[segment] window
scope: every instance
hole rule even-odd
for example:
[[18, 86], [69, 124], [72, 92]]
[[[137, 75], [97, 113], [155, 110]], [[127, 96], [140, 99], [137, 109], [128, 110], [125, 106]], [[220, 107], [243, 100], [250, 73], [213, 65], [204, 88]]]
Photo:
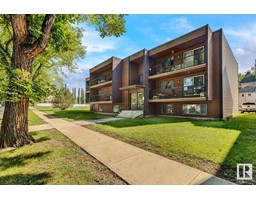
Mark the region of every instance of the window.
[[242, 97], [244, 97], [244, 94], [242, 94]]
[[143, 82], [143, 74], [140, 74], [139, 77], [139, 84], [143, 84], [144, 80]]
[[183, 104], [182, 107], [182, 114], [187, 115], [199, 115], [206, 116], [207, 114], [207, 104]]
[[174, 104], [164, 104], [162, 105], [161, 106], [161, 114], [174, 114]]
[[100, 104], [98, 108], [99, 112], [103, 112], [103, 106], [101, 105]]
[[166, 90], [167, 89], [174, 89], [174, 81], [173, 80], [170, 80], [166, 81], [162, 81], [161, 84], [161, 90], [162, 92]]
[[251, 94], [248, 94], [248, 96], [251, 96]]
[[205, 96], [204, 91], [204, 75], [198, 75], [200, 76], [188, 77], [184, 78], [183, 82], [184, 90], [184, 96]]
[[185, 68], [188, 67], [189, 67], [202, 64], [204, 63], [204, 47], [201, 47], [199, 48], [185, 52], [184, 51], [183, 58], [183, 63]]

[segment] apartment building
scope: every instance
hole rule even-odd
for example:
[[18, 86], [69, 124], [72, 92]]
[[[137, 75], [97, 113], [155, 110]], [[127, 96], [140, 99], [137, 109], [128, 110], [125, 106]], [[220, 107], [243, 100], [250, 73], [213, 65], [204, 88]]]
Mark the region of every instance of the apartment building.
[[114, 57], [112, 57], [94, 67], [90, 69], [90, 88], [89, 92], [90, 96], [90, 110], [94, 112], [97, 112], [112, 113], [113, 109], [113, 103], [120, 102], [121, 94], [119, 91], [119, 87], [121, 86], [120, 78], [121, 74], [121, 59]]
[[85, 80], [85, 92], [86, 90], [85, 97], [85, 103], [88, 104], [90, 103], [90, 77], [87, 77]]
[[238, 113], [238, 65], [223, 33], [222, 29], [212, 32], [208, 25], [206, 25], [187, 34], [154, 48], [150, 50], [144, 49], [123, 59], [113, 57], [94, 67], [90, 71], [90, 99], [91, 111], [116, 114], [120, 116], [123, 112], [130, 113], [131, 117], [156, 115], [171, 116], [197, 117], [207, 118], [224, 119], [232, 116]]

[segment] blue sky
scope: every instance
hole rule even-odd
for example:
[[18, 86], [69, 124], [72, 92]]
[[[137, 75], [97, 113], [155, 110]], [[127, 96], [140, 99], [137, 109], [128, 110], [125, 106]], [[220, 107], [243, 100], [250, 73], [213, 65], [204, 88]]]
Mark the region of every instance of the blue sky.
[[83, 39], [83, 43], [87, 48], [86, 58], [78, 63], [78, 68], [75, 73], [69, 73], [65, 75], [68, 76], [64, 79], [69, 88], [76, 87], [84, 87], [84, 80], [89, 74], [89, 69], [112, 56], [123, 58], [136, 52], [144, 48], [149, 49], [176, 38], [193, 30], [208, 24], [212, 31], [222, 28], [239, 65], [239, 71], [244, 72], [254, 65], [254, 61], [256, 58], [256, 15], [201, 15], [197, 14], [187, 15], [172, 15], [154, 14], [138, 15], [132, 14], [126, 17], [126, 33], [119, 37], [110, 37], [102, 39], [94, 29], [95, 28], [84, 25], [83, 26], [85, 30]]

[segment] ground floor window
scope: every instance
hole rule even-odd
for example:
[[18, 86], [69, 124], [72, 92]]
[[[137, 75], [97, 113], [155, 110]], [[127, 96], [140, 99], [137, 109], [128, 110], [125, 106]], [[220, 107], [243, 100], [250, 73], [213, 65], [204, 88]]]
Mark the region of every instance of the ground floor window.
[[91, 105], [91, 111], [95, 111], [95, 105]]
[[103, 106], [101, 105], [100, 104], [98, 108], [99, 112], [103, 112]]
[[174, 114], [174, 104], [164, 104], [162, 105], [161, 106], [161, 114]]
[[206, 116], [207, 114], [207, 104], [183, 104], [182, 107], [182, 114], [187, 115], [199, 115]]

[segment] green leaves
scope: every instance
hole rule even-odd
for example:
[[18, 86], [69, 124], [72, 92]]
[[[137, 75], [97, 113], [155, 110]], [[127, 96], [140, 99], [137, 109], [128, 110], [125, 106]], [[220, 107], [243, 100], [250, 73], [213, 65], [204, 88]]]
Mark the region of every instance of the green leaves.
[[64, 110], [72, 105], [73, 105], [74, 101], [73, 95], [72, 94], [66, 86], [62, 86], [61, 88], [56, 89], [53, 101], [53, 106], [57, 108], [61, 108], [59, 109]]
[[101, 14], [99, 15], [88, 15], [86, 18], [86, 22], [90, 25], [95, 25], [96, 30], [99, 31], [100, 36], [103, 38], [107, 36], [114, 36], [118, 37], [122, 35], [122, 34], [126, 32], [125, 27], [125, 23], [126, 21], [124, 17], [127, 15], [121, 14], [116, 15], [114, 14]]
[[[101, 37], [115, 36], [118, 37], [122, 35], [125, 31], [125, 15], [120, 14], [116, 15], [115, 14], [85, 15], [74, 14], [70, 15], [66, 14], [60, 14], [56, 16], [54, 24], [51, 30], [50, 41], [45, 51], [36, 58], [33, 62], [31, 71], [24, 71], [13, 69], [11, 61], [13, 46], [13, 32], [9, 15], [0, 15], [0, 102], [2, 98], [8, 101], [19, 101], [20, 97], [24, 94], [37, 101], [53, 93], [55, 86], [62, 83], [59, 73], [65, 67], [68, 71], [72, 71], [76, 68], [79, 61], [85, 57], [86, 51], [86, 47], [82, 45], [83, 29], [81, 24], [87, 24], [95, 27]], [[26, 18], [28, 36], [25, 43], [30, 44], [34, 43], [39, 38], [42, 33], [42, 26], [45, 16], [44, 14], [31, 15], [27, 13]]]

